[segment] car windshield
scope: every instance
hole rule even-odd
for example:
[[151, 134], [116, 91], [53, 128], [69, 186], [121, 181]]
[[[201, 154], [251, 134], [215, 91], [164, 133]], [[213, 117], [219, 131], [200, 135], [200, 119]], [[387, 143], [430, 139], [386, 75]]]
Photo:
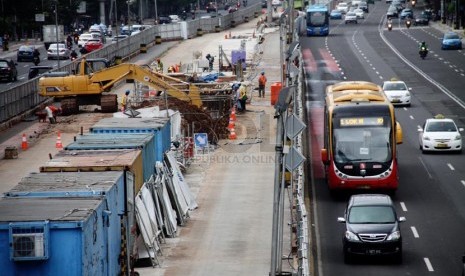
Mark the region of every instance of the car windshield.
[[32, 47], [28, 46], [19, 46], [21, 47], [17, 50], [22, 51], [33, 51]]
[[460, 37], [456, 34], [445, 34], [444, 39], [457, 39]]
[[355, 16], [355, 13], [351, 12], [347, 13], [347, 16]]
[[458, 130], [457, 129], [454, 123], [450, 121], [438, 121], [434, 122], [430, 122], [427, 126], [426, 131], [429, 132], [455, 132]]
[[385, 90], [407, 90], [407, 88], [405, 84], [401, 83], [386, 83], [383, 88]]
[[396, 220], [394, 209], [389, 206], [355, 206], [350, 209], [348, 216], [348, 222], [354, 224], [393, 224]]
[[5, 61], [0, 61], [0, 68], [8, 68], [9, 67], [7, 62]]

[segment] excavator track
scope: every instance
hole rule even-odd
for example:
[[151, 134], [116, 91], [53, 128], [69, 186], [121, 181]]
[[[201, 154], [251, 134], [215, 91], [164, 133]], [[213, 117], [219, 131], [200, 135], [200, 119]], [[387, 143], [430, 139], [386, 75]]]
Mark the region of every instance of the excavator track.
[[106, 94], [101, 96], [100, 107], [101, 105], [101, 111], [107, 113], [111, 113], [119, 111], [118, 110], [117, 94]]
[[60, 100], [61, 107], [62, 111], [62, 115], [66, 115], [77, 114], [79, 111], [79, 107], [78, 102], [76, 97], [71, 97], [67, 98], [64, 98]]

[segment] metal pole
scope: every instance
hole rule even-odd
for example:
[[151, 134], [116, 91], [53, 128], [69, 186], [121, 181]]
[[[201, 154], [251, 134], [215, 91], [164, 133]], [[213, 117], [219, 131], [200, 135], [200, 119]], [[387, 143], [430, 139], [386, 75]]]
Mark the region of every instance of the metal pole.
[[277, 114], [277, 124], [275, 154], [276, 159], [275, 168], [274, 191], [273, 210], [272, 233], [272, 242], [270, 276], [275, 276], [277, 269], [277, 254], [278, 248], [277, 250], [278, 243], [277, 245], [279, 230], [279, 212], [280, 190], [280, 186], [281, 184], [280, 177], [282, 177], [280, 173], [281, 169], [283, 150], [283, 114]]
[[155, 21], [158, 22], [158, 17], [157, 4], [157, 0], [154, 0], [154, 4], [155, 8], [154, 6], [155, 10]]
[[57, 54], [58, 56], [57, 61], [57, 65], [59, 69], [60, 67], [60, 58], [59, 43], [58, 20], [58, 15], [57, 17], [58, 12], [57, 7], [58, 7], [57, 3], [58, 4], [56, 0], [55, 3], [55, 16], [56, 34], [56, 38]]

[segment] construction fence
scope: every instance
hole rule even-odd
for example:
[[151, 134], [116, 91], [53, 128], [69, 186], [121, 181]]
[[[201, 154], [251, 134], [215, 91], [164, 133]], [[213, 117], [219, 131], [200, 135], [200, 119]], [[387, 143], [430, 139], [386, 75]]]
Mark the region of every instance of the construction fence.
[[[142, 46], [147, 47], [151, 47], [166, 41], [180, 40], [192, 38], [211, 32], [217, 32], [228, 29], [257, 17], [261, 14], [261, 3], [257, 3], [232, 13], [215, 17], [211, 17], [199, 18], [188, 22], [181, 22], [177, 24], [172, 24], [156, 25], [145, 30], [135, 35], [108, 45], [101, 49], [90, 53], [85, 56], [88, 58], [104, 58], [114, 61], [117, 59], [124, 61], [140, 53]], [[11, 87], [10, 89], [0, 92], [0, 130], [7, 128], [12, 124], [34, 114], [47, 99], [38, 95], [38, 77]], [[65, 71], [73, 74], [74, 67], [74, 63], [69, 63], [58, 68], [54, 71]]]

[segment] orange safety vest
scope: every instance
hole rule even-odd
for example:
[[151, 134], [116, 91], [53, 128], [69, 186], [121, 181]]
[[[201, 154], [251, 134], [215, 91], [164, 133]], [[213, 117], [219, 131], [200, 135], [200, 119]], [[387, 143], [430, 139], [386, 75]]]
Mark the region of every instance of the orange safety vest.
[[267, 80], [265, 76], [263, 75], [262, 74], [259, 78], [259, 85], [265, 85]]

